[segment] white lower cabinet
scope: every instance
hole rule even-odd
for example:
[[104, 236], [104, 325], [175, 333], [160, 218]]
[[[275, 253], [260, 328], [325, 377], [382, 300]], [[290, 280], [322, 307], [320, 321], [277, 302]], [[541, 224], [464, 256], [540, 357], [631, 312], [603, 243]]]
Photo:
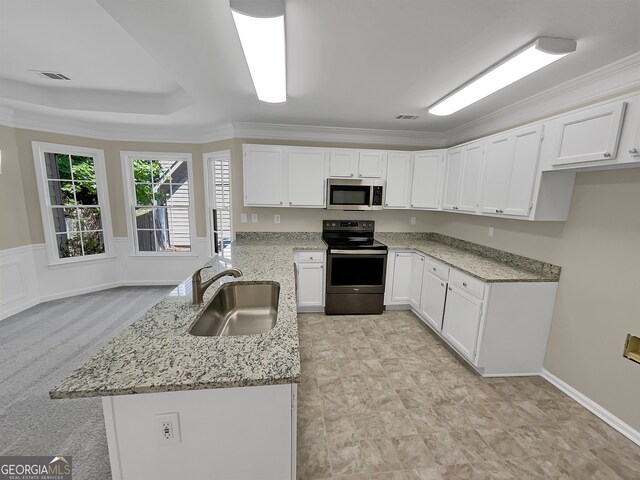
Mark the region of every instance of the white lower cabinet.
[[463, 355], [468, 359], [472, 361], [475, 359], [479, 328], [482, 313], [483, 301], [465, 293], [461, 289], [454, 285], [450, 285], [448, 289], [442, 329], [442, 333], [447, 340]]
[[447, 293], [447, 282], [426, 270], [422, 282], [422, 292], [419, 310], [419, 314], [425, 321], [429, 323], [431, 327], [439, 331], [442, 329], [444, 310]]
[[414, 309], [418, 309], [420, 305], [424, 270], [424, 262], [425, 258], [424, 255], [417, 253], [413, 253], [409, 290], [409, 303]]
[[[389, 254], [385, 304], [392, 309], [410, 309], [481, 374], [487, 376], [538, 375], [542, 368], [557, 289], [557, 282], [496, 282], [488, 283], [433, 259], [422, 252], [398, 251]], [[415, 294], [416, 284], [420, 285], [420, 294]], [[422, 279], [417, 278], [422, 270]]]
[[324, 295], [325, 285], [324, 252], [300, 252], [295, 255], [296, 290], [297, 302], [297, 310], [301, 312], [320, 312], [324, 310], [325, 299]]

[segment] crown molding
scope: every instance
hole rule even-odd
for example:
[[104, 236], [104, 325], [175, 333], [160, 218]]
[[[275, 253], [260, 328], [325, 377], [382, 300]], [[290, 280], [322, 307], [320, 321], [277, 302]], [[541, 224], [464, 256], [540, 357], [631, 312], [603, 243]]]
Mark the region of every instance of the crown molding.
[[441, 148], [459, 144], [470, 140], [539, 120], [640, 89], [640, 53], [637, 53], [489, 114], [442, 133], [432, 132], [375, 129], [238, 122], [192, 127], [180, 127], [124, 124], [81, 121], [48, 114], [36, 113], [0, 105], [0, 124], [16, 128], [113, 141], [129, 141], [201, 144], [236, 138], [291, 141], [332, 142], [426, 148]]
[[14, 110], [10, 108], [0, 105], [0, 125], [11, 127], [15, 127], [14, 118]]
[[441, 133], [414, 131], [371, 129], [344, 127], [335, 127], [277, 124], [272, 124], [241, 122], [233, 123], [235, 138], [242, 138], [280, 140], [289, 140], [325, 142], [337, 142], [403, 146], [422, 147], [433, 147], [437, 148], [444, 145], [448, 139]]
[[449, 130], [444, 134], [448, 142], [447, 146], [456, 145], [467, 141], [555, 115], [629, 92], [640, 89], [640, 52], [632, 55], [532, 96]]

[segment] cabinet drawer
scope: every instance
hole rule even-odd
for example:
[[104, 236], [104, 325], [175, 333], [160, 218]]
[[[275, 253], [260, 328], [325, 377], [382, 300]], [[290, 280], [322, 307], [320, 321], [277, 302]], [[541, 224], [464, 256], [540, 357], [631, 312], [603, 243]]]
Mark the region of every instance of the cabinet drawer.
[[435, 261], [428, 257], [425, 257], [425, 269], [431, 273], [437, 276], [446, 281], [448, 281], [450, 273], [450, 268], [446, 266]]
[[478, 298], [483, 299], [485, 290], [485, 283], [478, 279], [457, 270], [452, 269], [450, 273], [450, 282], [456, 285], [468, 293]]
[[324, 261], [324, 252], [316, 251], [318, 252], [298, 252], [298, 263], [320, 263]]

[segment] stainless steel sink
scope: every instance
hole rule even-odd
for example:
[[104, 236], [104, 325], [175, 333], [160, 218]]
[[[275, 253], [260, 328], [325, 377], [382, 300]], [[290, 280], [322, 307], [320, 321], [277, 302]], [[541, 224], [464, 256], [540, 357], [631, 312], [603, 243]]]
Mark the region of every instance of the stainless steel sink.
[[275, 282], [262, 283], [248, 282], [224, 284], [218, 291], [210, 303], [192, 325], [189, 331], [190, 334], [200, 336], [233, 336], [259, 334], [270, 330], [276, 325], [280, 285]]

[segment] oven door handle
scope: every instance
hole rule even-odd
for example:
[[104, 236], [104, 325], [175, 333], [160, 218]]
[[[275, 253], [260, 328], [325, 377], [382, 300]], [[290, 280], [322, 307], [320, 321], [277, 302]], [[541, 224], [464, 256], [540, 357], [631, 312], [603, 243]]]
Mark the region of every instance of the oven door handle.
[[377, 250], [369, 249], [371, 250], [363, 249], [353, 250], [349, 250], [331, 249], [328, 254], [356, 255], [387, 255], [387, 250]]

